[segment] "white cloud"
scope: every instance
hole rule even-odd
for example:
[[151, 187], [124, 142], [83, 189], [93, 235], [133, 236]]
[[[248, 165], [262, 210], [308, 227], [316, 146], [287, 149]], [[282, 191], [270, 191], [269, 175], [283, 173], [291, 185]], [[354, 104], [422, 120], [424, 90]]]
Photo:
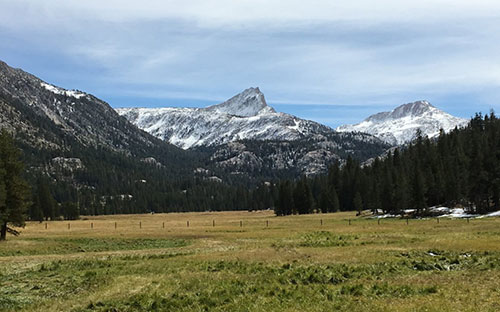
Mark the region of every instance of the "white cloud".
[[15, 1], [3, 0], [0, 3], [5, 14], [0, 15], [8, 20], [15, 19], [11, 13], [26, 17], [26, 22], [50, 24], [61, 19], [66, 20], [80, 19], [85, 20], [97, 20], [115, 22], [128, 22], [138, 20], [177, 19], [198, 21], [201, 25], [218, 26], [224, 25], [239, 26], [247, 25], [258, 26], [258, 22], [272, 23], [301, 22], [361, 21], [366, 22], [384, 22], [401, 21], [422, 23], [431, 20], [438, 20], [497, 17], [500, 6], [499, 1], [487, 0], [468, 1], [464, 0], [428, 0], [412, 1], [390, 0], [351, 0], [313, 0], [309, 1], [291, 0], [284, 2], [280, 0], [158, 0], [134, 1], [112, 0], [103, 1], [99, 0], [54, 0], [42, 1], [20, 0]]
[[369, 104], [380, 105], [389, 101], [411, 101], [429, 96], [488, 90], [484, 98], [497, 99], [499, 95], [491, 94], [500, 84], [500, 1], [472, 1], [430, 0], [412, 1], [390, 0], [311, 1], [243, 0], [141, 1], [56, 1], [0, 0], [0, 40], [6, 34], [19, 39], [19, 48], [52, 55], [69, 63], [75, 62], [102, 70], [100, 75], [89, 77], [84, 73], [74, 73], [96, 84], [109, 85], [108, 93], [119, 92], [125, 85], [129, 94], [142, 96], [220, 100], [250, 86], [261, 86], [270, 100], [279, 103], [299, 104], [310, 103], [329, 105]]

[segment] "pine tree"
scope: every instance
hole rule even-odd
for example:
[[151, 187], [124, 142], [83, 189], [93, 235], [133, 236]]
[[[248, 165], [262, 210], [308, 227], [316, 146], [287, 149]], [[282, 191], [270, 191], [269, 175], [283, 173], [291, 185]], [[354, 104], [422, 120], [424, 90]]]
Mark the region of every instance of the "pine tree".
[[62, 206], [62, 210], [64, 215], [64, 219], [69, 220], [77, 220], [79, 217], [79, 211], [78, 207], [75, 203], [71, 202], [64, 202]]
[[292, 190], [289, 181], [284, 181], [279, 184], [279, 192], [278, 197], [275, 204], [275, 214], [279, 216], [290, 215], [295, 213], [295, 207], [292, 195]]
[[51, 194], [48, 186], [48, 182], [41, 179], [39, 179], [37, 183], [37, 191], [38, 201], [41, 210], [45, 219], [55, 220], [56, 214], [56, 202]]
[[425, 183], [422, 171], [419, 165], [415, 165], [415, 171], [413, 179], [413, 189], [412, 187], [413, 193], [413, 207], [416, 209], [417, 215], [421, 213], [426, 207], [425, 188]]
[[331, 210], [328, 211], [330, 212], [338, 212], [340, 209], [340, 205], [338, 196], [335, 187], [331, 187], [331, 193], [330, 191], [331, 197]]
[[331, 206], [330, 198], [329, 200], [329, 195], [327, 191], [322, 191], [319, 196], [318, 206], [319, 212], [325, 213], [330, 211], [331, 209], [330, 204]]
[[304, 178], [298, 181], [293, 192], [293, 198], [295, 206], [299, 214], [307, 214], [312, 212], [313, 207], [313, 203], [312, 194], [307, 182], [308, 181]]
[[353, 200], [353, 205], [354, 209], [358, 212], [358, 215], [360, 215], [363, 209], [363, 202], [361, 196], [362, 195], [358, 192], [356, 192], [356, 193]]
[[20, 160], [20, 150], [15, 147], [13, 139], [5, 130], [0, 131], [0, 240], [5, 240], [7, 231], [18, 235], [16, 231], [8, 227], [9, 223], [15, 226], [24, 226], [25, 214], [29, 205], [29, 187], [22, 177], [23, 168], [23, 164]]
[[33, 197], [33, 202], [30, 209], [30, 219], [36, 221], [42, 222], [43, 220], [43, 213], [41, 209], [40, 201], [37, 193]]

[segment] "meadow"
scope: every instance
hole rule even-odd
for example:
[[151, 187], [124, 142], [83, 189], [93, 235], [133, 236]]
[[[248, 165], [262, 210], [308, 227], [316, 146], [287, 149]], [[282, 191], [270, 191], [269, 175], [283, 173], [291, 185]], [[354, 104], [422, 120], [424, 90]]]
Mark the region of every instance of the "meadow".
[[462, 219], [434, 219], [413, 220], [389, 219], [378, 220], [357, 218], [353, 212], [297, 216], [275, 217], [271, 211], [254, 212], [177, 213], [173, 214], [103, 216], [87, 217], [77, 221], [61, 221], [38, 223], [28, 222], [19, 237], [9, 236], [7, 241], [0, 243], [0, 311], [366, 311], [500, 311], [500, 218], [473, 219], [468, 222]]

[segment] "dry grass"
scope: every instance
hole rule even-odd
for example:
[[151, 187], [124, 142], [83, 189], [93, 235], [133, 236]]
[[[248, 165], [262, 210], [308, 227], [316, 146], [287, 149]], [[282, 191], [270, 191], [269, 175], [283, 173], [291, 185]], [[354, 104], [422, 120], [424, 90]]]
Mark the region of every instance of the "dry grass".
[[0, 245], [0, 311], [34, 310], [49, 311], [135, 311], [167, 310], [194, 311], [312, 311], [340, 310], [365, 311], [500, 311], [500, 219], [464, 220], [435, 220], [380, 220], [359, 219], [352, 213], [275, 217], [271, 211], [258, 212], [229, 212], [99, 216], [68, 222], [28, 223], [18, 238], [11, 237]]

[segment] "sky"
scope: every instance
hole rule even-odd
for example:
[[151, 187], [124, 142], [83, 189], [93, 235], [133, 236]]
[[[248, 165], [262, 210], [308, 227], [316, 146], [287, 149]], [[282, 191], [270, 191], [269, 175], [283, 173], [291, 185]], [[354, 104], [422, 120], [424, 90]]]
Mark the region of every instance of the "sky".
[[55, 0], [0, 0], [0, 60], [29, 72], [52, 84], [68, 89], [78, 89], [95, 95], [116, 107], [203, 107], [221, 102], [249, 87], [259, 87], [269, 104], [277, 110], [320, 122], [333, 127], [343, 124], [359, 122], [371, 114], [392, 109], [402, 104], [424, 99], [453, 115], [468, 118], [479, 112], [500, 111], [500, 1], [480, 0], [376, 0], [264, 0], [153, 0], [149, 1]]

